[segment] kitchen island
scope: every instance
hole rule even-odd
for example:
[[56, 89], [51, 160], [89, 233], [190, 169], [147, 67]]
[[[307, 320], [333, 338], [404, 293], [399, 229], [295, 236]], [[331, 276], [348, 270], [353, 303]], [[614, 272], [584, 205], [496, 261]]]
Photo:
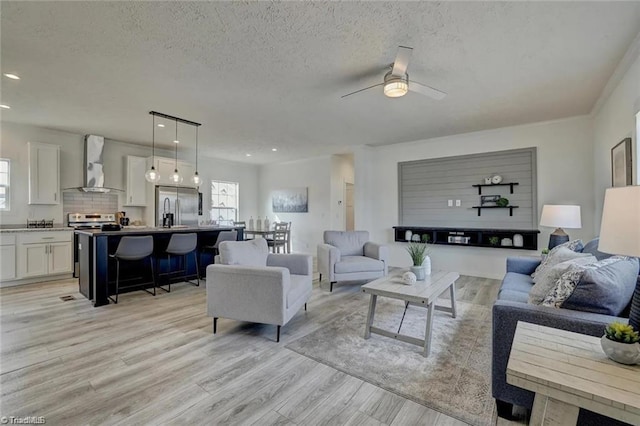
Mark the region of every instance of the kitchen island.
[[[210, 249], [202, 251], [202, 247], [213, 245], [221, 231], [238, 230], [238, 240], [244, 239], [243, 228], [215, 226], [195, 227], [184, 227], [178, 226], [170, 228], [124, 228], [118, 231], [106, 231], [86, 229], [74, 231], [77, 236], [79, 271], [79, 283], [80, 293], [92, 301], [95, 307], [109, 304], [108, 296], [114, 293], [115, 285], [115, 262], [109, 260], [109, 255], [115, 252], [122, 236], [153, 236], [154, 242], [154, 260], [158, 260], [155, 266], [157, 278], [158, 270], [167, 271], [170, 267], [176, 270], [178, 258], [173, 256], [171, 266], [163, 254], [173, 233], [198, 233], [198, 254], [201, 272], [205, 270], [205, 266], [213, 262], [213, 254]], [[196, 267], [193, 256], [187, 256], [186, 265], [188, 279], [196, 278]], [[134, 262], [130, 265], [122, 264], [121, 275], [128, 274], [139, 265]], [[182, 277], [173, 278], [172, 282], [182, 281]], [[165, 284], [166, 280], [157, 283]]]

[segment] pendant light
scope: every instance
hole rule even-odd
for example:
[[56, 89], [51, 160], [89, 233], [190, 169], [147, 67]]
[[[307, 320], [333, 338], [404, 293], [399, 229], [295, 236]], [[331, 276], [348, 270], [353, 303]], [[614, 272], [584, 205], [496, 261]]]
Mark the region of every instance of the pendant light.
[[196, 187], [199, 187], [202, 182], [202, 180], [199, 175], [198, 172], [198, 126], [195, 126], [196, 134], [196, 146], [195, 150], [196, 154], [195, 163], [195, 172], [191, 179], [192, 184]]
[[150, 169], [147, 170], [145, 174], [145, 178], [149, 183], [155, 183], [159, 182], [160, 178], [160, 174], [156, 171], [154, 166], [155, 160], [155, 115], [152, 114], [152, 160]]
[[177, 185], [183, 182], [183, 178], [178, 172], [177, 161], [178, 142], [179, 144], [178, 135], [178, 120], [175, 121], [176, 125], [176, 136], [174, 141], [175, 145], [175, 167], [174, 172], [170, 177], [170, 182]]

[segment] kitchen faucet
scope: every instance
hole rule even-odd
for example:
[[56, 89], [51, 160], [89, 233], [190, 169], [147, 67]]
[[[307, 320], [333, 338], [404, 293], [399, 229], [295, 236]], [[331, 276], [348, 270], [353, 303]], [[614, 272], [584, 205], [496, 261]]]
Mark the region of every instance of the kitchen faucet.
[[171, 228], [172, 225], [173, 227], [174, 221], [174, 216], [175, 215], [170, 212], [170, 201], [169, 197], [164, 198], [163, 207], [163, 227]]

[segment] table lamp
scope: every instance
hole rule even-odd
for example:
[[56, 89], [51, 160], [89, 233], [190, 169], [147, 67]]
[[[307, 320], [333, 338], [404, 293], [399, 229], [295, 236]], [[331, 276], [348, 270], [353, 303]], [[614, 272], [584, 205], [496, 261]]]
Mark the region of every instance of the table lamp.
[[550, 237], [548, 247], [550, 250], [556, 246], [568, 241], [570, 236], [561, 228], [570, 228], [577, 229], [581, 228], [581, 219], [580, 206], [576, 205], [544, 205], [541, 214], [540, 226], [551, 227], [557, 227]]
[[[628, 186], [624, 187], [610, 188], [606, 190], [600, 233], [600, 237], [598, 250], [606, 253], [636, 257], [640, 257], [640, 186]], [[640, 286], [636, 284], [636, 288], [633, 298], [629, 322], [636, 330], [640, 330]]]

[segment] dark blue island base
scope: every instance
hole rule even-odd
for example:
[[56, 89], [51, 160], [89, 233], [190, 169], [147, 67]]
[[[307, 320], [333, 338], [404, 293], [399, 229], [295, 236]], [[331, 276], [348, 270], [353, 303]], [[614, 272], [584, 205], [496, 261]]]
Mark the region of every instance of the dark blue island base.
[[[109, 255], [115, 252], [120, 240], [124, 236], [141, 236], [152, 235], [154, 240], [154, 253], [153, 257], [156, 286], [168, 284], [170, 282], [181, 282], [185, 279], [183, 273], [166, 275], [166, 272], [182, 269], [182, 258], [172, 256], [170, 265], [165, 252], [172, 234], [177, 233], [198, 233], [198, 245], [197, 254], [202, 279], [207, 265], [213, 263], [213, 252], [209, 250], [202, 250], [203, 246], [212, 246], [216, 242], [218, 235], [221, 231], [238, 230], [238, 240], [244, 239], [243, 228], [225, 227], [198, 227], [176, 228], [152, 228], [124, 229], [119, 231], [75, 230], [78, 247], [79, 278], [79, 291], [97, 307], [109, 304], [108, 296], [115, 293], [115, 262], [109, 260]], [[123, 262], [120, 271], [121, 277], [133, 278], [127, 284], [128, 289], [120, 289], [120, 293], [140, 290], [153, 286], [148, 262]], [[197, 279], [195, 258], [189, 254], [186, 258], [186, 269], [187, 279], [193, 280]]]

